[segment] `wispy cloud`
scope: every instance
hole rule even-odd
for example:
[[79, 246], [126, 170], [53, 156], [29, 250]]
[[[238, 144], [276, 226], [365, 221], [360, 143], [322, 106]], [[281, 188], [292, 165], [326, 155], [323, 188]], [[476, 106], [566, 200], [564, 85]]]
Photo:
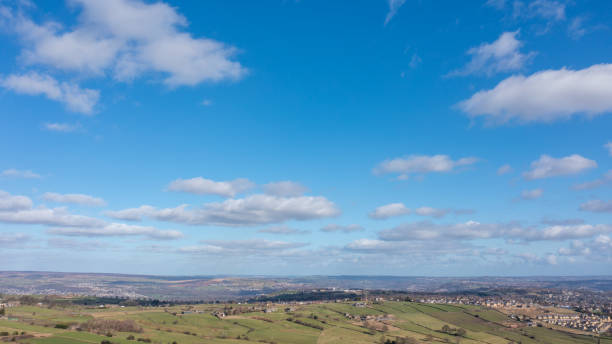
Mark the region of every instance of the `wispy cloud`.
[[605, 185], [608, 184], [612, 183], [612, 170], [609, 170], [600, 178], [590, 181], [574, 185], [572, 189], [579, 190], [584, 190], [597, 188]]
[[513, 171], [513, 169], [509, 164], [505, 164], [505, 165], [500, 166], [497, 171], [497, 174], [500, 175], [504, 175]]
[[0, 176], [5, 177], [19, 178], [32, 179], [38, 179], [42, 177], [39, 174], [35, 173], [30, 170], [7, 169], [6, 170], [1, 171]]
[[20, 248], [24, 246], [27, 242], [31, 241], [30, 236], [22, 233], [0, 233], [0, 246], [4, 248]]
[[80, 126], [78, 124], [62, 123], [45, 123], [43, 126], [44, 129], [50, 131], [67, 133], [69, 132], [73, 132], [79, 129]]
[[415, 210], [415, 214], [422, 216], [427, 216], [436, 218], [440, 218], [445, 216], [447, 214], [453, 210], [447, 209], [442, 209], [430, 207], [424, 206], [426, 207], [420, 207], [416, 209]]
[[144, 236], [152, 239], [165, 240], [172, 240], [181, 238], [184, 236], [181, 232], [173, 230], [160, 230], [153, 227], [140, 226], [115, 223], [111, 223], [100, 227], [86, 228], [73, 227], [71, 228], [53, 228], [46, 231], [51, 235], [70, 236], [95, 237], [137, 236]]
[[281, 255], [288, 251], [303, 247], [309, 245], [306, 243], [266, 240], [262, 239], [246, 239], [244, 240], [208, 240], [202, 241], [201, 245], [182, 247], [177, 251], [181, 253], [207, 255], [220, 255], [224, 256], [229, 255], [243, 256], [262, 255]]
[[522, 1], [514, 1], [513, 6], [513, 17], [538, 18], [551, 21], [561, 21], [566, 19], [566, 5], [562, 2], [551, 0], [534, 0], [526, 4]]
[[543, 194], [543, 190], [541, 189], [535, 189], [531, 190], [523, 190], [521, 193], [521, 198], [524, 200], [534, 200], [540, 198]]
[[322, 230], [321, 231], [329, 233], [332, 232], [341, 232], [348, 233], [364, 231], [365, 230], [361, 225], [355, 224], [344, 225], [334, 224], [329, 224], [320, 229]]
[[517, 39], [519, 31], [505, 32], [495, 41], [491, 43], [483, 43], [476, 47], [470, 48], [466, 53], [471, 56], [470, 62], [463, 67], [449, 73], [448, 76], [464, 76], [474, 74], [478, 74], [491, 75], [503, 72], [509, 72], [521, 70], [525, 65], [536, 53], [530, 53], [524, 54], [519, 51], [523, 43]]
[[595, 200], [591, 200], [584, 203], [580, 205], [580, 210], [585, 211], [599, 213], [612, 213], [612, 201]]
[[506, 0], [487, 0], [485, 4], [487, 6], [492, 7], [496, 9], [501, 10], [505, 8], [506, 4]]
[[284, 225], [280, 226], [265, 228], [258, 231], [260, 233], [275, 234], [284, 235], [305, 234], [311, 233], [311, 231], [307, 230], [303, 230], [297, 229]]
[[423, 155], [411, 155], [408, 156], [384, 161], [374, 168], [374, 174], [382, 174], [397, 173], [403, 176], [407, 176], [411, 174], [442, 173], [451, 171], [457, 167], [470, 165], [475, 163], [479, 160], [474, 157], [467, 157], [456, 160], [452, 160], [448, 155], [435, 155], [431, 156]]
[[94, 206], [103, 206], [107, 204], [103, 199], [83, 194], [63, 194], [48, 192], [43, 195], [43, 199], [47, 201], [59, 203], [66, 203], [83, 205]]
[[389, 8], [388, 12], [386, 16], [384, 24], [387, 25], [393, 18], [404, 4], [407, 0], [388, 0], [388, 4]]

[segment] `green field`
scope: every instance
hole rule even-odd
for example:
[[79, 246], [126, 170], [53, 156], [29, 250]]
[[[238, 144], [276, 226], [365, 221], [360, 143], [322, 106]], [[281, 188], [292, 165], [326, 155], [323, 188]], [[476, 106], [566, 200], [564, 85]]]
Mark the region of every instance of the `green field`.
[[[269, 343], [286, 344], [370, 343], [399, 342], [403, 343], [526, 344], [568, 344], [597, 343], [612, 344], [612, 338], [604, 337], [598, 338], [585, 334], [574, 334], [541, 327], [527, 327], [525, 323], [515, 322], [497, 311], [474, 306], [454, 305], [436, 305], [405, 302], [386, 302], [357, 307], [350, 303], [338, 303], [331, 302], [296, 305], [269, 305], [209, 304], [167, 307], [114, 307], [102, 309], [64, 304], [50, 306], [20, 306], [7, 309], [7, 316], [0, 320], [0, 340], [8, 342], [46, 344], [119, 343]], [[215, 311], [227, 313], [225, 317], [214, 316]], [[272, 312], [263, 312], [266, 308]]]

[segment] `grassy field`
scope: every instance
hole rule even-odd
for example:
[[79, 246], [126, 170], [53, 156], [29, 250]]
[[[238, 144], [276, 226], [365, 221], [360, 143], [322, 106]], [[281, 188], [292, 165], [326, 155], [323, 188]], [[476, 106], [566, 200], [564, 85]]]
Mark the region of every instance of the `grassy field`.
[[[393, 342], [402, 343], [525, 344], [567, 344], [598, 343], [598, 339], [589, 335], [574, 334], [541, 327], [528, 327], [523, 323], [515, 322], [497, 311], [473, 306], [455, 305], [435, 305], [406, 302], [384, 302], [355, 308], [352, 303], [322, 303], [298, 305], [215, 305], [207, 304], [164, 308], [158, 307], [115, 307], [103, 309], [71, 305], [56, 305], [51, 308], [43, 306], [20, 306], [7, 309], [7, 316], [0, 320], [0, 340], [8, 342], [46, 344], [123, 343], [170, 343], [185, 344], [208, 343], [263, 343], [312, 344], [353, 343], [357, 344]], [[599, 343], [612, 344], [612, 338], [600, 337]], [[220, 312], [228, 315], [222, 317], [212, 315]], [[272, 312], [262, 312], [266, 308]], [[449, 328], [460, 333], [453, 333]]]

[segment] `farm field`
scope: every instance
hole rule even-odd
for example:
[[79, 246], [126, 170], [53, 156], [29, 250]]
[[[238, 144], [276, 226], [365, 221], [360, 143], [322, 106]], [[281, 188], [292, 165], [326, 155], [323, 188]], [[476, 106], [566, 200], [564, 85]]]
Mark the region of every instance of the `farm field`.
[[164, 307], [114, 307], [105, 308], [67, 304], [48, 306], [19, 306], [6, 309], [6, 316], [0, 319], [0, 341], [35, 344], [150, 343], [171, 343], [184, 344], [207, 343], [285, 343], [289, 344], [370, 343], [405, 343], [524, 344], [580, 344], [595, 343], [612, 344], [612, 338], [570, 333], [542, 327], [530, 327], [523, 323], [512, 320], [505, 315], [494, 310], [473, 306], [424, 304], [412, 302], [389, 302], [357, 304], [350, 302], [337, 302], [301, 304], [204, 304]]

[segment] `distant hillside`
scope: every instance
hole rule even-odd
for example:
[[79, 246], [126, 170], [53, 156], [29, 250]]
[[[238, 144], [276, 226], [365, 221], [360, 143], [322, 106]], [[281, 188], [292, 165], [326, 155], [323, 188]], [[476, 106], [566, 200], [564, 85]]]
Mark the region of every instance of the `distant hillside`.
[[386, 290], [450, 293], [457, 292], [478, 292], [502, 288], [548, 288], [587, 289], [595, 291], [612, 291], [612, 277], [481, 277], [460, 278], [446, 277], [402, 277], [380, 276], [319, 276], [297, 277], [235, 276], [161, 276], [139, 275], [50, 272], [16, 272], [0, 272], [0, 293], [13, 294], [29, 294], [64, 295], [69, 294], [136, 298], [153, 298], [163, 300], [216, 300], [245, 299], [260, 295], [275, 293], [287, 290], [306, 290], [320, 288]]

